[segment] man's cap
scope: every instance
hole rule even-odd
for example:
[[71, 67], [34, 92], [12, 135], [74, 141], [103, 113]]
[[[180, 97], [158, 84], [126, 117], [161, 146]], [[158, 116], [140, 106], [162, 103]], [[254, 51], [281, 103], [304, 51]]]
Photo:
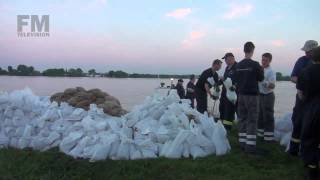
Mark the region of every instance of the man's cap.
[[179, 79], [178, 82], [183, 82], [183, 79]]
[[227, 59], [229, 57], [234, 57], [234, 55], [233, 54], [229, 52], [230, 53], [226, 53], [224, 57], [221, 58], [223, 59]]
[[318, 48], [318, 42], [314, 40], [310, 40], [306, 41], [304, 46], [301, 50], [305, 51], [306, 52], [310, 51], [316, 48], [317, 46]]

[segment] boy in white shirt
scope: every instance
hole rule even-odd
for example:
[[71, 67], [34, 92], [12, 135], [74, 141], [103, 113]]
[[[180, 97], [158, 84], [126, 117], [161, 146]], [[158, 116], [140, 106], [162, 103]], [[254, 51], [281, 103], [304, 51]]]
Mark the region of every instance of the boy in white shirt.
[[261, 61], [263, 69], [264, 69], [264, 81], [260, 82], [259, 81], [260, 103], [260, 110], [258, 122], [258, 136], [263, 138], [266, 142], [270, 142], [274, 141], [274, 112], [275, 96], [273, 91], [274, 91], [276, 80], [276, 73], [271, 69], [270, 64], [272, 60], [272, 55], [269, 53], [264, 53], [262, 56], [262, 61]]

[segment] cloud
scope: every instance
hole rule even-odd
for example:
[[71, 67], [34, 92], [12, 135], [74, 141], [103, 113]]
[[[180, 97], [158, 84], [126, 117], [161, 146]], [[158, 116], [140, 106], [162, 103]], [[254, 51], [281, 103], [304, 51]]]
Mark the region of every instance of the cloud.
[[187, 16], [192, 13], [192, 9], [190, 8], [179, 8], [167, 13], [166, 14], [167, 17], [171, 17], [177, 19], [182, 19], [186, 17]]
[[234, 19], [247, 15], [251, 13], [254, 7], [252, 4], [245, 4], [241, 5], [237, 4], [233, 4], [232, 3], [231, 8], [225, 15], [224, 13], [224, 19], [226, 19], [230, 20]]
[[192, 31], [185, 40], [184, 39], [182, 43], [183, 47], [190, 47], [194, 45], [194, 43], [203, 38], [206, 36], [206, 32], [202, 31]]
[[282, 40], [272, 40], [271, 43], [272, 46], [277, 47], [284, 47], [285, 46], [285, 42]]

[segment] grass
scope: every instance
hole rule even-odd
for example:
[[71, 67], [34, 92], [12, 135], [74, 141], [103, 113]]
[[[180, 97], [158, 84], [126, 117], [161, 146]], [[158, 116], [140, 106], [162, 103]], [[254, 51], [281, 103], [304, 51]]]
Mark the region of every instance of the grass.
[[163, 158], [148, 160], [126, 161], [117, 161], [107, 160], [90, 164], [87, 160], [76, 160], [61, 153], [56, 149], [45, 152], [39, 152], [30, 150], [0, 149], [0, 180], [13, 179], [25, 179], [29, 180], [38, 179], [48, 180], [53, 179], [65, 180], [78, 179], [96, 180], [103, 179], [188, 179], [215, 179], [217, 180], [222, 179], [267, 180], [271, 179], [288, 180], [303, 179], [303, 167], [300, 159], [291, 157], [284, 153], [284, 148], [276, 144], [269, 144], [259, 143], [258, 146], [269, 151], [268, 155], [264, 157], [259, 157], [247, 155], [243, 153], [238, 145], [235, 130], [228, 136], [233, 150], [229, 154], [220, 157], [214, 156], [194, 160], [192, 159], [184, 159], [172, 160]]

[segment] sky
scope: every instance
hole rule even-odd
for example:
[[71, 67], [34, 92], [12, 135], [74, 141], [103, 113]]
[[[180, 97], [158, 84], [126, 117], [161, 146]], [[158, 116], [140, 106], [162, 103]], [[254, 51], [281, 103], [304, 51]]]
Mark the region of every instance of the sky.
[[[243, 58], [243, 44], [247, 41], [252, 41], [256, 46], [254, 60], [260, 61], [262, 53], [269, 52], [273, 54], [272, 66], [277, 71], [287, 75], [292, 71], [295, 61], [305, 53], [300, 50], [306, 41], [311, 39], [320, 41], [320, 25], [318, 15], [320, 4], [320, 0], [310, 0], [306, 1], [296, 0], [205, 0], [198, 1], [190, 0], [160, 0], [156, 1], [144, 0], [50, 0], [42, 1], [20, 0], [0, 0], [0, 67], [4, 68], [10, 65], [24, 64], [33, 66], [40, 71], [49, 68], [65, 68], [78, 67], [88, 70], [94, 68], [98, 72], [106, 72], [110, 70], [122, 70], [132, 73], [195, 74], [200, 74], [204, 69], [209, 67], [214, 59], [221, 59], [226, 52], [233, 52], [238, 62]], [[50, 15], [50, 37], [17, 37], [17, 15]]]

